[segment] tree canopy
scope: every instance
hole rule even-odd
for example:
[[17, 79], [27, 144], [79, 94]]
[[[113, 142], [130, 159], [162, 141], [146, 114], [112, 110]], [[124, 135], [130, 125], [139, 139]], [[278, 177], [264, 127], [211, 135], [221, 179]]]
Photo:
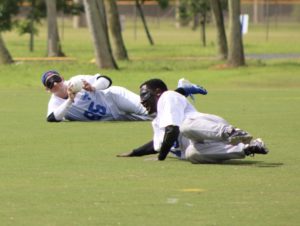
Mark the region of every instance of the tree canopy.
[[11, 29], [13, 24], [12, 21], [12, 16], [18, 13], [19, 9], [19, 4], [20, 0], [2, 0], [0, 3], [0, 32], [2, 31], [6, 31]]

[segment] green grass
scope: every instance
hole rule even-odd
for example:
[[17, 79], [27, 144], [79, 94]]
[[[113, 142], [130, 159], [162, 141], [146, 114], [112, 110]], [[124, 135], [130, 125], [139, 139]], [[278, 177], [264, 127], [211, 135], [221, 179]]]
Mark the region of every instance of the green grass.
[[[1, 127], [0, 144], [0, 219], [1, 225], [136, 225], [266, 225], [279, 226], [284, 225], [295, 226], [299, 224], [300, 183], [299, 150], [298, 146], [300, 122], [300, 60], [247, 60], [248, 67], [236, 69], [221, 69], [217, 66], [221, 63], [214, 60], [213, 28], [209, 28], [209, 46], [205, 49], [197, 44], [198, 38], [197, 34], [186, 29], [184, 35], [166, 23], [164, 29], [151, 25], [157, 46], [150, 47], [139, 29], [138, 40], [134, 42], [132, 30], [126, 30], [125, 35], [131, 62], [119, 62], [121, 70], [115, 71], [97, 69], [89, 60], [93, 58], [93, 54], [89, 36], [86, 30], [77, 31], [67, 27], [65, 31], [63, 47], [68, 56], [76, 57], [77, 62], [25, 62], [8, 66], [0, 66], [0, 123]], [[235, 125], [247, 130], [257, 137], [262, 137], [270, 148], [270, 154], [238, 161], [230, 161], [224, 164], [206, 164], [196, 165], [170, 158], [163, 162], [150, 161], [148, 157], [134, 158], [116, 158], [116, 154], [127, 151], [151, 139], [152, 134], [150, 122], [107, 122], [93, 123], [71, 122], [52, 124], [45, 121], [47, 103], [49, 96], [40, 85], [40, 73], [52, 67], [62, 72], [66, 78], [78, 73], [95, 73], [101, 71], [112, 77], [115, 84], [137, 91], [140, 83], [151, 77], [160, 77], [167, 81], [170, 88], [175, 88], [178, 79], [184, 76], [194, 82], [204, 85], [209, 91], [208, 96], [197, 96], [195, 104], [200, 111], [212, 113], [222, 116]], [[270, 42], [258, 41], [258, 37], [264, 37], [264, 30], [258, 26], [245, 40], [246, 52], [257, 53], [280, 53], [299, 52], [300, 44], [298, 39], [293, 40], [293, 49], [287, 39], [299, 35], [299, 31], [284, 26], [274, 33]], [[26, 37], [19, 37], [13, 33], [4, 34], [5, 40], [14, 57], [35, 56], [45, 56], [45, 32], [41, 32], [36, 41], [37, 46], [35, 53], [28, 53]], [[189, 192], [184, 189], [196, 189]]]

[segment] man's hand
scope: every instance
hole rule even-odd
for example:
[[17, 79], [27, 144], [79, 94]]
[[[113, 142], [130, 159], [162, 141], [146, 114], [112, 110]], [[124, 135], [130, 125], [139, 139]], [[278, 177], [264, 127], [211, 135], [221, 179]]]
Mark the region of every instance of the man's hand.
[[74, 101], [76, 94], [77, 93], [73, 93], [72, 89], [72, 85], [68, 87], [67, 90], [68, 96], [71, 101], [74, 102]]
[[95, 89], [91, 84], [84, 80], [82, 80], [83, 82], [83, 87], [81, 87], [87, 91], [92, 92], [96, 91], [95, 90]]

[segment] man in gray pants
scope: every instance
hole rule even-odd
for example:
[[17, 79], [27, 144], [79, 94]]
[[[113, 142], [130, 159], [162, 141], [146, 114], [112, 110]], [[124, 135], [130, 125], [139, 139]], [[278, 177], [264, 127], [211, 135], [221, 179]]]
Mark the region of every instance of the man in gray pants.
[[141, 102], [150, 115], [156, 113], [156, 116], [152, 122], [153, 129], [154, 133], [152, 141], [136, 149], [131, 152], [117, 155], [121, 157], [139, 156], [144, 155], [158, 153], [158, 160], [165, 160], [169, 152], [176, 153], [179, 158], [187, 160], [193, 163], [215, 163], [233, 159], [242, 159], [249, 155], [260, 154], [267, 154], [268, 150], [260, 138], [252, 140], [252, 136], [248, 133], [244, 131], [234, 127], [222, 118], [216, 115], [200, 113], [191, 105], [185, 97], [173, 91], [168, 91], [167, 87], [163, 81], [159, 79], [151, 79], [140, 85], [140, 94]]

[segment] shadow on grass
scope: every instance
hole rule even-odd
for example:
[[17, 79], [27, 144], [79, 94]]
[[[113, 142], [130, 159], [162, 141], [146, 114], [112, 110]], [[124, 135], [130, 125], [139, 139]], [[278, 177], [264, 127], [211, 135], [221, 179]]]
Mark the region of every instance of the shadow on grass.
[[[216, 165], [233, 166], [246, 166], [263, 167], [267, 167], [265, 168], [274, 167], [280, 167], [284, 165], [284, 163], [278, 162], [266, 162], [262, 161], [244, 160], [228, 160], [226, 161], [225, 161], [217, 163], [209, 163], [207, 162], [199, 163], [201, 166], [201, 164], [206, 165], [204, 164], [211, 165]], [[169, 161], [177, 161], [179, 160], [175, 157], [171, 156], [169, 157]], [[155, 157], [151, 159], [157, 159], [157, 157]], [[189, 162], [187, 161], [180, 161], [183, 162]], [[199, 164], [194, 164], [197, 165]]]
[[219, 164], [224, 165], [236, 165], [247, 166], [264, 167], [280, 167], [284, 165], [284, 164], [280, 162], [276, 163], [265, 162], [261, 161], [256, 161], [234, 160], [230, 160]]

